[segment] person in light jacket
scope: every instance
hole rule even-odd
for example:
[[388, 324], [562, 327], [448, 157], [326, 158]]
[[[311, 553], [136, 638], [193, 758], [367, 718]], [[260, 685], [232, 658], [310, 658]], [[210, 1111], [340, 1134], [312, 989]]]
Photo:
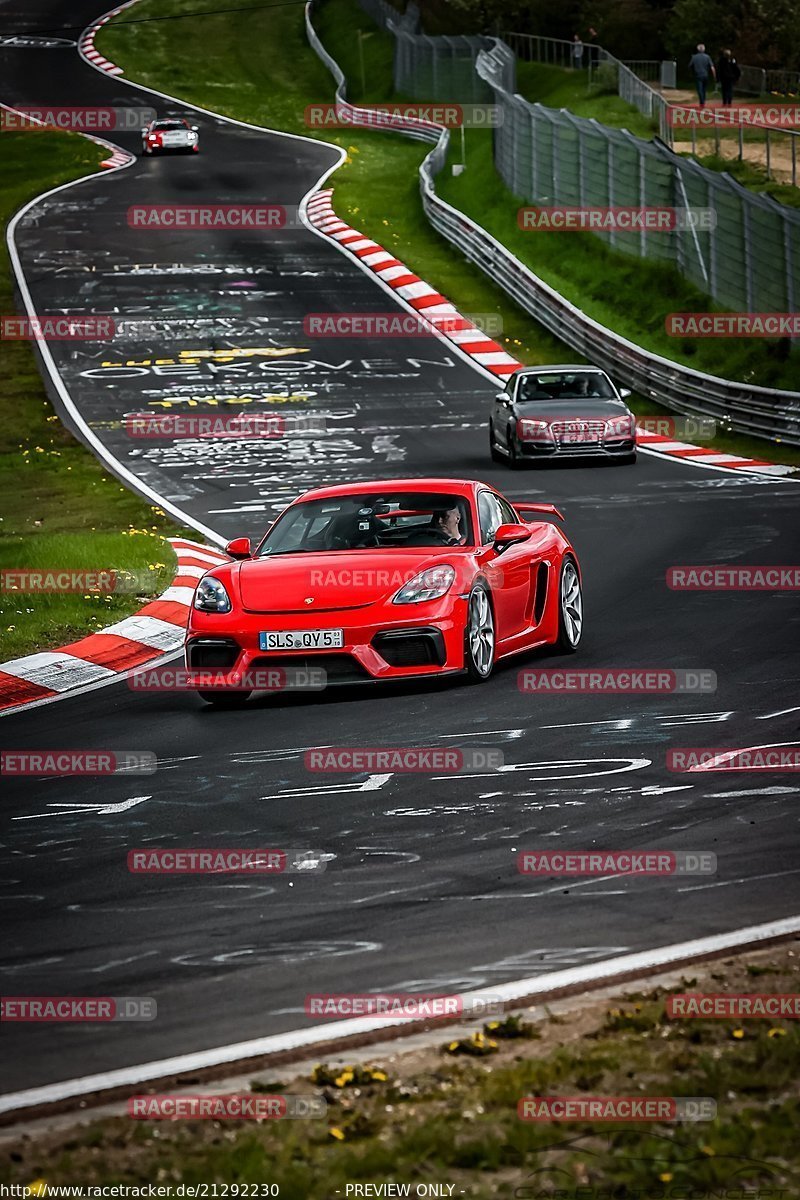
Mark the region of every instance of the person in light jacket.
[[707, 88], [709, 78], [716, 79], [716, 73], [713, 61], [706, 52], [704, 43], [699, 43], [695, 52], [690, 59], [689, 66], [693, 75], [701, 109], [705, 105]]

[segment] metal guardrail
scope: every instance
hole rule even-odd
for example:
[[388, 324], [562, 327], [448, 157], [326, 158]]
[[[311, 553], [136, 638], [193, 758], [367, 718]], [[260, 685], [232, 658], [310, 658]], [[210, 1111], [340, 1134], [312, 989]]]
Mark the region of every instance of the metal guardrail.
[[[605, 369], [620, 383], [680, 414], [714, 417], [724, 429], [800, 447], [800, 393], [730, 381], [697, 371], [645, 350], [593, 320], [548, 285], [476, 222], [440, 198], [435, 191], [435, 177], [446, 164], [449, 146], [449, 130], [429, 122], [400, 118], [390, 126], [418, 139], [436, 143], [419, 168], [422, 205], [432, 226], [547, 330], [591, 362]], [[336, 102], [347, 109], [353, 125], [375, 126], [375, 112], [349, 104], [346, 98], [346, 81], [340, 67], [324, 48], [313, 27], [312, 14], [315, 0], [307, 0], [305, 14], [308, 41], [336, 80]], [[514, 55], [497, 39], [492, 50], [480, 53], [477, 66], [483, 78], [495, 86], [507, 79]]]
[[[514, 52], [517, 58], [525, 62], [534, 62], [566, 68], [576, 67], [575, 43], [567, 40], [536, 35], [504, 31], [498, 35]], [[580, 67], [588, 67], [591, 76], [592, 65], [596, 62], [599, 48], [592, 42], [581, 44], [581, 54]]]
[[744, 64], [739, 64], [740, 72], [740, 77], [735, 86], [737, 91], [759, 96], [766, 91], [766, 71], [761, 68], [751, 66]]
[[643, 81], [658, 83], [660, 79], [662, 60], [621, 60], [626, 67], [631, 70]]
[[780, 94], [793, 93], [800, 93], [800, 72], [780, 69], [768, 69], [766, 73], [766, 91]]

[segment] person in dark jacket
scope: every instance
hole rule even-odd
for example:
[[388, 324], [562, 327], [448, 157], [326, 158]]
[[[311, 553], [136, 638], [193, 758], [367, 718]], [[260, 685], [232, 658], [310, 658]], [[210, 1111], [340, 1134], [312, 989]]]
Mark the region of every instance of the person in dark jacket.
[[733, 105], [733, 92], [734, 86], [741, 76], [741, 71], [730, 49], [723, 49], [717, 65], [717, 77], [721, 88], [723, 105]]
[[689, 66], [694, 78], [701, 109], [705, 104], [707, 87], [709, 78], [716, 79], [716, 73], [713, 61], [706, 52], [704, 43], [699, 43], [696, 52], [691, 58]]

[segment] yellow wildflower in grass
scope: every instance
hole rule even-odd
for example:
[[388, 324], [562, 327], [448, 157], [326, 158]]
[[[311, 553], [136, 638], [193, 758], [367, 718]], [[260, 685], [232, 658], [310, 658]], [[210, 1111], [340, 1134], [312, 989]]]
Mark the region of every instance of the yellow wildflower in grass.
[[732, 1031], [732, 1037], [735, 1039], [740, 1040], [745, 1037], [745, 1031], [740, 1028]]
[[329, 1131], [330, 1136], [339, 1141], [345, 1141], [345, 1133], [340, 1129], [336, 1127], [332, 1127]]
[[786, 1035], [786, 1031], [784, 1028], [776, 1027], [768, 1030], [767, 1036], [770, 1038], [781, 1037]]

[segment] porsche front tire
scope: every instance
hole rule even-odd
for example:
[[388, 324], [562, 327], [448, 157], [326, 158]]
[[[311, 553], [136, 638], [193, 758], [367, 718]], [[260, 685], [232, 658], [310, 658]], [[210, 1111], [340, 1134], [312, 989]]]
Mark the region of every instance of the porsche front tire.
[[571, 555], [565, 555], [562, 563], [559, 581], [558, 602], [558, 635], [556, 643], [557, 651], [564, 654], [576, 652], [581, 640], [583, 629], [583, 601], [581, 583], [576, 562]]
[[476, 584], [469, 596], [467, 604], [467, 621], [465, 631], [465, 668], [469, 682], [476, 683], [483, 682], [489, 678], [494, 666], [496, 647], [496, 638], [493, 612], [488, 590], [484, 584]]

